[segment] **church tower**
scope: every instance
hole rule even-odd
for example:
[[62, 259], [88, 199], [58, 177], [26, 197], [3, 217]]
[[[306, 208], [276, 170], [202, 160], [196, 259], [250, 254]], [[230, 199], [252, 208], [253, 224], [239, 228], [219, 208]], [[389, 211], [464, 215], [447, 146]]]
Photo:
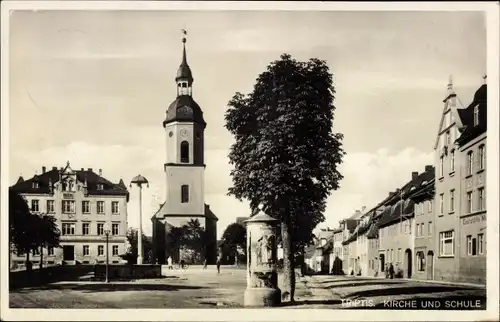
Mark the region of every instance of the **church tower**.
[[166, 138], [166, 161], [164, 167], [166, 178], [166, 201], [168, 205], [165, 210], [167, 214], [199, 215], [204, 213], [204, 173], [205, 169], [204, 158], [204, 131], [206, 126], [201, 108], [193, 99], [193, 78], [191, 70], [187, 62], [186, 51], [186, 38], [183, 38], [183, 52], [181, 65], [179, 66], [175, 80], [177, 88], [177, 97], [168, 107], [163, 125]]
[[197, 258], [211, 263], [215, 259], [216, 245], [216, 223], [218, 219], [210, 210], [209, 206], [205, 204], [204, 197], [205, 193], [204, 176], [205, 169], [204, 156], [204, 133], [206, 126], [201, 108], [193, 99], [193, 75], [187, 61], [186, 46], [186, 37], [182, 37], [183, 46], [182, 59], [175, 78], [177, 97], [169, 106], [166, 112], [166, 116], [163, 122], [166, 152], [164, 168], [166, 189], [165, 201], [152, 219], [153, 223], [154, 256], [158, 263], [164, 263], [169, 256], [175, 261], [183, 260], [196, 264], [191, 260], [183, 258], [182, 250], [172, 248], [178, 247], [172, 237], [172, 227], [192, 226], [198, 222], [200, 228], [205, 230], [203, 246], [198, 249], [202, 253]]

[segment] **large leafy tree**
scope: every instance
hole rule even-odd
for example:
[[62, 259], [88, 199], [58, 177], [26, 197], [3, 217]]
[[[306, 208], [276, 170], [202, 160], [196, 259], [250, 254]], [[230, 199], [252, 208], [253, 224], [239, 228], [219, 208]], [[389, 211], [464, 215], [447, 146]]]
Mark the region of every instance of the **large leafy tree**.
[[295, 249], [299, 251], [312, 240], [312, 231], [324, 218], [323, 213], [326, 206], [326, 200], [332, 191], [339, 188], [339, 182], [343, 177], [337, 169], [345, 154], [342, 147], [342, 134], [333, 132], [334, 106], [334, 94], [333, 77], [325, 61], [314, 58], [304, 62], [297, 61], [287, 54], [283, 54], [280, 59], [271, 63], [264, 72], [258, 76], [252, 92], [246, 96], [237, 92], [230, 101], [225, 117], [226, 127], [235, 137], [235, 142], [232, 146], [229, 155], [230, 163], [235, 167], [231, 172], [233, 185], [228, 192], [240, 200], [245, 199], [249, 201], [252, 213], [256, 213], [259, 204], [263, 204], [263, 211], [281, 221], [281, 237], [284, 254], [284, 279], [282, 284], [283, 294], [288, 296], [293, 301], [295, 287], [294, 260]]
[[60, 231], [57, 225], [55, 217], [45, 214], [42, 214], [35, 216], [35, 223], [38, 225], [34, 233], [36, 236], [36, 242], [40, 250], [40, 256], [41, 254], [40, 263], [40, 269], [43, 265], [43, 249], [46, 248], [46, 249], [51, 248], [60, 247]]
[[9, 240], [11, 245], [18, 251], [26, 254], [26, 262], [28, 262], [30, 254], [34, 249], [40, 249], [41, 256], [40, 269], [43, 264], [43, 248], [59, 247], [60, 232], [57, 226], [55, 218], [49, 215], [43, 214], [32, 214], [26, 201], [20, 194], [13, 190], [9, 190]]
[[[138, 249], [138, 230], [135, 228], [129, 228], [126, 235], [128, 244], [129, 244], [129, 248], [126, 254], [122, 255], [122, 257], [132, 262], [133, 263], [137, 263]], [[147, 263], [152, 263], [152, 251], [153, 247], [151, 239], [149, 238], [143, 233], [142, 236], [142, 241], [144, 261]]]
[[235, 264], [238, 264], [239, 254], [238, 250], [242, 250], [243, 254], [246, 255], [246, 229], [241, 224], [237, 223], [233, 223], [228, 225], [224, 231], [222, 237], [223, 243], [224, 241], [224, 246], [228, 248], [234, 257], [235, 261]]

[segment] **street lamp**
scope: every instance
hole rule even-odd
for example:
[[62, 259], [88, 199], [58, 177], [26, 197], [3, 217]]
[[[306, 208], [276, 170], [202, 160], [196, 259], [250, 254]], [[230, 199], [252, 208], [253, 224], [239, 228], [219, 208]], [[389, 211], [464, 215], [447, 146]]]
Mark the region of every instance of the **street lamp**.
[[130, 184], [130, 188], [132, 188], [132, 184], [136, 184], [138, 186], [139, 190], [139, 224], [137, 237], [138, 241], [138, 251], [137, 264], [143, 264], [143, 258], [142, 235], [142, 186], [145, 185], [149, 188], [149, 184], [147, 179], [141, 175], [139, 174], [133, 178]]
[[106, 237], [106, 271], [105, 282], [107, 283], [109, 282], [108, 278], [109, 270], [109, 242], [110, 228], [108, 223], [105, 223], [104, 226], [104, 233]]

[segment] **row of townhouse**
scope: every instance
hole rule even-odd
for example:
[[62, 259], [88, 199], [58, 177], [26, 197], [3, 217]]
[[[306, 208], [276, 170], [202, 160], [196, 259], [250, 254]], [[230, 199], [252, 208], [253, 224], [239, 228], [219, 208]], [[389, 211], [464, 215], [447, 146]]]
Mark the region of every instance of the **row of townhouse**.
[[[457, 107], [458, 99], [450, 79], [435, 146], [435, 165], [427, 165], [422, 173], [412, 172], [410, 180], [394, 191], [390, 192], [388, 197], [368, 211], [358, 211], [351, 217], [340, 222], [339, 228], [327, 231], [321, 242], [316, 246], [315, 259], [323, 264], [316, 263], [316, 271], [367, 276], [384, 276], [387, 268], [392, 265], [397, 275], [408, 278], [479, 283], [485, 284], [486, 274], [486, 141], [487, 83], [479, 86], [469, 106]], [[340, 258], [341, 268], [334, 265], [336, 257]]]

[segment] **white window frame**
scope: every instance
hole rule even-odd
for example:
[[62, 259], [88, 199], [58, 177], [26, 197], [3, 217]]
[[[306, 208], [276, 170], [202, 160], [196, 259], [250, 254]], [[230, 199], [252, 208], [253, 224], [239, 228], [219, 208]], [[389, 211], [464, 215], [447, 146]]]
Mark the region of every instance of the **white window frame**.
[[88, 245], [83, 245], [82, 250], [83, 256], [90, 256], [90, 246]]
[[451, 150], [450, 153], [450, 173], [456, 172], [455, 171], [455, 150]]
[[[112, 235], [114, 236], [119, 235], [119, 223], [112, 223]], [[116, 229], [116, 234], [115, 231], [115, 227]]]
[[91, 210], [90, 201], [86, 200], [82, 201], [82, 213], [85, 214], [90, 214]]
[[477, 243], [478, 251], [476, 252], [480, 255], [484, 255], [484, 244], [485, 238], [484, 240], [484, 235], [485, 234], [482, 233], [478, 234]]
[[455, 189], [451, 189], [450, 191], [449, 200], [450, 205], [449, 206], [449, 213], [453, 213], [455, 210], [454, 206], [455, 204], [455, 194], [454, 196]]
[[473, 151], [469, 151], [467, 154], [466, 167], [466, 175], [468, 176], [472, 174], [474, 165], [473, 166], [474, 160], [474, 153]]
[[479, 188], [478, 189], [478, 211], [482, 211], [486, 209], [485, 200], [485, 188], [483, 187]]
[[97, 213], [100, 214], [104, 214], [105, 212], [105, 205], [104, 201], [97, 201]]
[[[83, 223], [82, 224], [82, 235], [90, 235], [90, 223], [85, 222]], [[86, 228], [88, 229], [85, 229]]]
[[428, 224], [428, 236], [432, 236], [433, 232], [432, 227], [432, 221], [429, 221]]
[[30, 208], [32, 212], [39, 212], [40, 210], [39, 204], [39, 200], [37, 199], [32, 199], [31, 202], [31, 206]]
[[118, 256], [119, 254], [119, 249], [118, 245], [113, 245], [112, 248], [112, 256]]
[[440, 215], [443, 215], [444, 213], [444, 193], [441, 193], [440, 196]]
[[473, 195], [472, 191], [470, 191], [466, 193], [466, 213], [469, 214], [473, 212]]
[[[452, 231], [440, 232], [439, 237], [439, 252], [440, 256], [445, 257], [453, 257], [454, 255], [454, 251], [455, 241], [454, 239], [455, 235], [453, 229]], [[451, 240], [451, 254], [445, 254], [444, 251], [444, 246], [448, 240]], [[450, 234], [451, 236], [446, 237], [446, 234]]]
[[74, 200], [63, 200], [62, 203], [62, 213], [68, 214], [72, 214], [76, 213], [76, 209], [75, 202]]
[[472, 235], [468, 235], [466, 238], [467, 250], [467, 255], [470, 256], [472, 255]]
[[104, 235], [104, 223], [97, 223], [97, 235], [100, 236]]
[[480, 125], [479, 124], [479, 107], [477, 106], [475, 106], [473, 111], [474, 121], [474, 126]]
[[444, 156], [440, 156], [439, 174], [439, 176], [441, 179], [444, 175]]
[[104, 256], [104, 245], [98, 245], [98, 256]]
[[71, 223], [63, 222], [61, 225], [61, 234], [64, 235], [75, 235], [75, 223]]
[[486, 161], [485, 154], [485, 145], [483, 144], [484, 145], [480, 145], [478, 149], [479, 159], [479, 169], [477, 170], [484, 170]]
[[47, 200], [47, 213], [55, 213], [55, 200]]
[[117, 201], [112, 201], [111, 205], [112, 213], [113, 214], [119, 214], [119, 202]]

